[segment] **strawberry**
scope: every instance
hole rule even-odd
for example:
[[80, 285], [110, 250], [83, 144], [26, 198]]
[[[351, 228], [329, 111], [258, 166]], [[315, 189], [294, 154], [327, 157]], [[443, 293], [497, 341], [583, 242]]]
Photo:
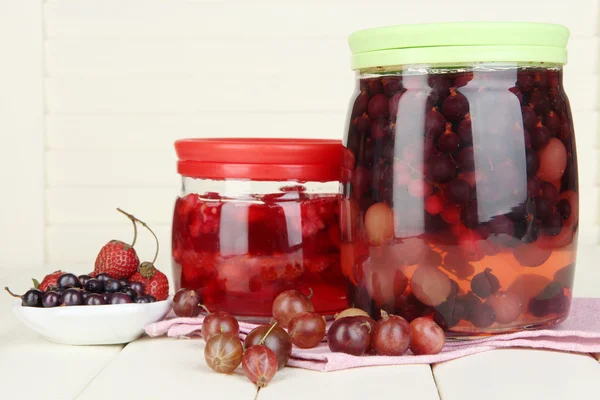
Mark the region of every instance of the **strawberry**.
[[43, 292], [47, 290], [52, 287], [56, 287], [57, 285], [57, 281], [59, 276], [63, 274], [64, 272], [60, 270], [57, 270], [50, 274], [46, 275], [43, 279], [41, 283], [37, 283], [39, 282], [33, 278], [34, 287], [39, 290]]
[[161, 301], [167, 299], [169, 292], [169, 285], [168, 280], [165, 274], [155, 268], [153, 264], [149, 262], [143, 262], [139, 267], [139, 271], [134, 274], [129, 278], [130, 282], [141, 282], [145, 284], [145, 292], [147, 295], [151, 295], [156, 298], [157, 301]]
[[136, 272], [140, 263], [134, 247], [137, 236], [137, 227], [135, 217], [119, 209], [116, 210], [124, 214], [132, 221], [134, 228], [134, 237], [131, 245], [114, 239], [102, 247], [95, 261], [94, 275], [101, 273], [106, 273], [117, 279], [128, 278]]
[[140, 262], [134, 248], [128, 244], [117, 240], [113, 240], [102, 247], [96, 259], [94, 272], [96, 275], [100, 273], [106, 273], [116, 279], [127, 278], [136, 272]]

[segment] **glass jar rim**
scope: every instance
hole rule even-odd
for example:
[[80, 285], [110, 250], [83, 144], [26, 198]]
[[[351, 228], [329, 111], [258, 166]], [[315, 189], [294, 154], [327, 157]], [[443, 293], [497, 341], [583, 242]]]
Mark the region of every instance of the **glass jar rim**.
[[469, 22], [453, 23], [414, 24], [382, 27], [363, 30], [352, 33], [348, 40], [352, 55], [352, 69], [359, 69], [393, 65], [440, 63], [483, 62], [544, 62], [560, 64], [567, 64], [567, 52], [566, 47], [570, 33], [568, 28], [559, 24], [511, 22]]
[[342, 167], [343, 143], [339, 140], [316, 139], [258, 138], [208, 138], [204, 139], [183, 139], [175, 141], [175, 147], [178, 158], [178, 171], [180, 175], [197, 178], [222, 179], [245, 179], [270, 181], [279, 180], [313, 181], [320, 182], [339, 181]]

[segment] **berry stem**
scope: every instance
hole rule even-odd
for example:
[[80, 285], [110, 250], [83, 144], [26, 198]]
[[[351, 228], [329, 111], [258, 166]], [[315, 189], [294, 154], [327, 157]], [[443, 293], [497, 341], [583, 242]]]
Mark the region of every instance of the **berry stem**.
[[389, 319], [389, 315], [385, 310], [381, 309], [380, 311], [381, 315], [381, 319], [385, 320]]
[[261, 388], [260, 386], [257, 386], [257, 390], [255, 395], [254, 400], [257, 400], [258, 398], [259, 392]]
[[11, 291], [10, 290], [8, 287], [3, 288], [13, 297], [17, 298], [21, 298], [21, 296], [15, 294]]
[[368, 330], [370, 334], [371, 332], [371, 325], [367, 322], [366, 321], [364, 322], [359, 325], [368, 327]]
[[306, 297], [309, 299], [311, 299], [314, 293], [312, 289], [313, 288], [309, 288], [309, 295]]
[[277, 321], [273, 323], [269, 329], [265, 334], [260, 340], [258, 343], [260, 345], [264, 345], [266, 339], [271, 332], [278, 323], [277, 324]]
[[119, 208], [117, 208], [117, 210], [125, 215], [129, 218], [133, 225], [134, 231], [134, 235], [133, 240], [131, 244], [131, 247], [134, 247], [137, 239], [137, 229], [136, 220], [134, 216], [130, 214], [126, 213], [126, 212]]
[[155, 240], [156, 244], [156, 251], [153, 259], [151, 263], [154, 264], [157, 258], [159, 251], [159, 241], [155, 233], [154, 232], [147, 224], [131, 214], [129, 214], [119, 208], [117, 208], [117, 210], [123, 213], [136, 222], [140, 223], [143, 226], [152, 234]]
[[205, 310], [208, 315], [212, 314], [211, 313], [208, 308], [204, 305], [202, 304], [198, 304], [198, 306], [199, 306], [204, 310]]

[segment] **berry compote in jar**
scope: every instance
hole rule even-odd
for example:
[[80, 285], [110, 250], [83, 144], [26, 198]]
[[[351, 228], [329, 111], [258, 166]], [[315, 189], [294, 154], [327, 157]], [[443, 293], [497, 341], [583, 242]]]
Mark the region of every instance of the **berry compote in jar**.
[[356, 91], [348, 113], [341, 218], [341, 264], [348, 283], [349, 303], [374, 315], [383, 310], [411, 319], [429, 315], [452, 336], [474, 336], [550, 326], [566, 319], [571, 302], [578, 222], [578, 188], [575, 140], [569, 103], [563, 88], [563, 66], [566, 62], [567, 29], [558, 25], [515, 23], [452, 23], [378, 28], [354, 33], [350, 38], [353, 69], [357, 71]]
[[341, 141], [297, 139], [185, 139], [175, 143], [178, 159], [178, 170], [182, 177], [182, 191], [176, 202], [173, 219], [172, 252], [176, 286], [197, 289], [206, 307], [212, 311], [227, 311], [242, 319], [257, 320], [270, 320], [273, 300], [282, 291], [296, 289], [310, 296], [316, 311], [328, 315], [346, 307], [346, 289], [339, 258], [339, 186], [343, 148]]

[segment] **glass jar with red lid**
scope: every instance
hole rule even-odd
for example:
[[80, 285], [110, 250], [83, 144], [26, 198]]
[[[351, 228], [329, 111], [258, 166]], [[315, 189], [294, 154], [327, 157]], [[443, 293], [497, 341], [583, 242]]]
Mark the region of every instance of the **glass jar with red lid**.
[[178, 171], [182, 176], [182, 191], [176, 202], [173, 219], [172, 252], [176, 287], [197, 289], [204, 303], [211, 311], [222, 310], [230, 312], [239, 317], [253, 320], [270, 319], [273, 299], [282, 291], [294, 288], [310, 295], [316, 311], [328, 315], [346, 307], [345, 285], [339, 261], [339, 185], [343, 147], [341, 141], [300, 139], [232, 139], [186, 139], [175, 142], [178, 159]]
[[575, 140], [569, 101], [562, 85], [569, 29], [558, 25], [518, 23], [447, 23], [376, 28], [351, 34], [352, 68], [357, 71], [356, 90], [348, 115], [345, 143], [348, 161], [344, 188], [341, 257], [349, 285], [349, 302], [375, 315], [382, 309], [410, 319], [420, 316], [432, 317], [452, 336], [467, 336], [537, 328], [555, 324], [567, 318], [571, 300], [578, 228], [578, 188]]

